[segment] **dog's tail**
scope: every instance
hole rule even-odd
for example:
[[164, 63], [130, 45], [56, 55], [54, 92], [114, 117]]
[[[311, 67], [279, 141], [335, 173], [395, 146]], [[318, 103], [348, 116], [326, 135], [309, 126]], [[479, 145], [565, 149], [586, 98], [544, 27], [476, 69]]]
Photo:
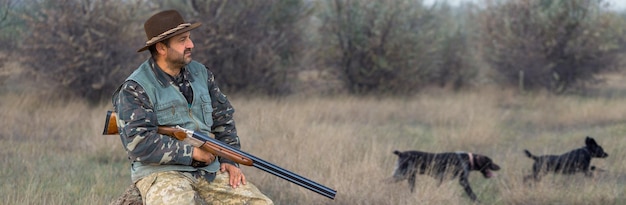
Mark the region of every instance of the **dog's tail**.
[[527, 156], [528, 157], [534, 160], [538, 160], [538, 157], [531, 154], [530, 151], [529, 151], [525, 149], [524, 151]]
[[400, 156], [401, 152], [397, 150], [394, 150], [393, 153], [399, 156]]

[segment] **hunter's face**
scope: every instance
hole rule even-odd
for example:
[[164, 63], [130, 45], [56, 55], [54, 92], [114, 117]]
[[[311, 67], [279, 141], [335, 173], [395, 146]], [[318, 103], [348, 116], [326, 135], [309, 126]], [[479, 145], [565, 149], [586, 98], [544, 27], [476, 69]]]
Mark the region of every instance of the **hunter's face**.
[[188, 31], [183, 33], [182, 33], [173, 37], [169, 39], [169, 45], [167, 53], [166, 60], [171, 64], [180, 65], [181, 67], [190, 63], [192, 59], [191, 52], [194, 47], [194, 45], [190, 37], [190, 32]]

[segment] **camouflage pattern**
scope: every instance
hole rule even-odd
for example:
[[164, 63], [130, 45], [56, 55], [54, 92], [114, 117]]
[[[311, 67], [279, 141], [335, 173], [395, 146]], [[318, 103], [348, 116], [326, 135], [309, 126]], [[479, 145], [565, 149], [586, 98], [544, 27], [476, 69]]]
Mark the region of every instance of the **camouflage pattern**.
[[156, 173], [145, 177], [137, 182], [136, 185], [142, 197], [144, 204], [156, 205], [161, 204], [211, 204], [215, 205], [228, 204], [234, 204], [267, 205], [274, 203], [259, 191], [254, 185], [248, 182], [247, 184], [234, 189], [228, 184], [228, 174], [219, 172], [217, 174], [214, 181], [209, 182], [201, 177], [201, 175], [193, 175], [181, 172], [172, 171]]
[[[143, 88], [137, 83], [133, 81], [126, 81], [116, 92], [113, 97], [112, 102], [118, 116], [120, 135], [123, 144], [127, 151], [130, 160], [141, 162], [145, 164], [167, 164], [190, 165], [192, 162], [191, 156], [192, 146], [165, 135], [157, 134], [157, 117], [148, 96]], [[233, 118], [234, 110], [226, 96], [222, 93], [214, 79], [214, 75], [207, 69], [209, 76], [207, 80], [213, 108], [213, 124], [211, 128], [216, 139], [224, 142], [236, 148], [241, 148], [240, 143]], [[178, 85], [150, 59], [149, 60], [158, 79], [162, 83], [178, 87]], [[193, 76], [187, 69], [183, 69], [181, 74], [186, 76], [185, 79], [193, 79]], [[222, 163], [237, 164], [230, 160], [223, 158], [218, 159]], [[190, 86], [189, 82], [181, 85]], [[190, 88], [179, 90], [188, 90], [191, 92]]]
[[[165, 135], [157, 133], [158, 123], [156, 112], [144, 88], [134, 81], [128, 79], [118, 89], [113, 96], [112, 103], [117, 113], [121, 141], [127, 152], [129, 160], [133, 162], [140, 162], [145, 165], [182, 165], [190, 168], [193, 162], [191, 157], [193, 146]], [[249, 183], [236, 189], [232, 189], [228, 184], [228, 173], [219, 174], [211, 184], [204, 179], [183, 171], [165, 171], [146, 175], [133, 179], [144, 203], [142, 204], [223, 204], [227, 203], [244, 204], [273, 204], [271, 200], [265, 196], [253, 185]], [[211, 100], [213, 124], [211, 130], [217, 140], [224, 142], [237, 149], [241, 147], [233, 118], [234, 110], [226, 96], [220, 90], [211, 71], [207, 67], [208, 76], [207, 80], [208, 90]], [[152, 66], [152, 70], [160, 83], [164, 85], [172, 85], [179, 89], [188, 100], [193, 93], [189, 83], [172, 78], [160, 69], [153, 59], [147, 60]], [[194, 80], [195, 75], [186, 69], [181, 69], [183, 81]], [[220, 157], [218, 162], [232, 164], [239, 167], [237, 163]], [[137, 194], [131, 194], [127, 196], [136, 198]]]
[[141, 195], [135, 184], [133, 182], [124, 192], [124, 193], [114, 201], [111, 202], [110, 205], [141, 205], [143, 204], [142, 200]]
[[143, 178], [136, 183], [136, 185], [141, 194], [144, 204], [154, 205], [167, 204], [205, 204], [193, 187], [193, 181], [188, 177], [182, 174], [182, 172], [172, 171], [167, 172], [160, 172], [149, 175]]
[[205, 180], [200, 180], [196, 186], [202, 198], [209, 204], [215, 205], [228, 204], [236, 204], [259, 205], [270, 205], [274, 203], [266, 196], [254, 185], [248, 181], [247, 184], [240, 186], [234, 189], [229, 185], [229, 176], [227, 172], [217, 172], [214, 180], [210, 183]]

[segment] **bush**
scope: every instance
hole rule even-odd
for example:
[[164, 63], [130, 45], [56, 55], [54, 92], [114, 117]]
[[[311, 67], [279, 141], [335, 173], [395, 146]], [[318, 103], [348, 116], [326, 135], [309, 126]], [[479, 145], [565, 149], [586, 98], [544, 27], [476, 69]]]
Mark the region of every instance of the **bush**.
[[441, 87], [446, 87], [458, 90], [465, 87], [469, 87], [478, 80], [479, 66], [478, 67], [480, 54], [477, 50], [478, 45], [475, 41], [475, 18], [474, 19], [475, 7], [473, 3], [467, 3], [457, 7], [452, 7], [446, 4], [439, 5], [436, 11], [439, 17], [438, 23], [439, 27], [438, 30], [443, 39], [439, 44], [438, 55], [427, 59], [436, 62], [435, 71], [429, 78], [429, 83]]
[[113, 91], [137, 65], [140, 55], [136, 55], [136, 50], [142, 44], [140, 36], [145, 36], [142, 27], [135, 22], [136, 15], [141, 14], [137, 9], [143, 3], [139, 1], [92, 1], [70, 0], [45, 0], [40, 2], [29, 4], [30, 13], [24, 13], [22, 17], [30, 31], [23, 37], [25, 41], [21, 49], [24, 53], [25, 59], [24, 64], [30, 68], [37, 76], [57, 82], [61, 88], [71, 94], [85, 97], [95, 102], [103, 98], [108, 98]]
[[[465, 78], [472, 75], [457, 72], [465, 68], [466, 63], [462, 56], [465, 54], [465, 33], [460, 31], [458, 26], [453, 25], [451, 8], [445, 4], [437, 5], [427, 8], [419, 1], [395, 0], [391, 1], [381, 0], [367, 1], [329, 0], [324, 3], [324, 11], [321, 12], [323, 45], [329, 45], [324, 54], [331, 66], [338, 69], [351, 93], [373, 93], [381, 92], [395, 94], [404, 94], [414, 92], [425, 86], [433, 84], [444, 85], [454, 81], [459, 85], [464, 84]], [[460, 43], [455, 45], [444, 43], [449, 39]]]
[[297, 63], [302, 49], [302, 34], [303, 22], [311, 15], [312, 6], [305, 4], [303, 0], [266, 0], [262, 1], [252, 0], [230, 1], [226, 0], [204, 1], [191, 0], [191, 4], [196, 18], [205, 24], [198, 29], [201, 37], [193, 40], [198, 46], [195, 51], [205, 58], [201, 59], [218, 77], [222, 89], [226, 89], [230, 92], [246, 92], [275, 95], [284, 95], [292, 92], [291, 87], [298, 71]]
[[482, 15], [481, 21], [486, 61], [498, 72], [502, 83], [512, 85], [518, 85], [523, 89], [546, 89], [556, 93], [560, 93], [582, 86], [586, 83], [595, 81], [595, 74], [616, 68], [619, 63], [618, 55], [623, 47], [623, 33], [624, 24], [616, 15], [604, 9], [602, 0], [557, 0], [553, 1], [533, 0], [524, 0], [520, 1], [506, 1], [500, 4], [490, 3]]
[[17, 18], [17, 11], [19, 11], [19, 5], [12, 0], [0, 0], [0, 44], [3, 45], [0, 49], [0, 84], [4, 83], [3, 82], [3, 78], [11, 74], [8, 70], [4, 68], [4, 64], [10, 59], [12, 59], [10, 51], [16, 48], [20, 39], [18, 34], [21, 28], [20, 25], [19, 18]]
[[11, 49], [14, 49], [18, 46], [18, 42], [20, 42], [19, 33], [23, 28], [22, 23], [19, 18], [19, 13], [23, 8], [16, 2], [12, 0], [0, 0], [0, 42], [3, 46], [0, 48], [0, 51], [7, 51]]

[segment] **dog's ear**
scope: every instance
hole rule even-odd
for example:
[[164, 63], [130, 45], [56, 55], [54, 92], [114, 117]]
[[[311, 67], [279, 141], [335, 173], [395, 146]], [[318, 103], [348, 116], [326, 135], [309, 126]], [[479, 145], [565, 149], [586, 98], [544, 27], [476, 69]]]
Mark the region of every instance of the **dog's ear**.
[[592, 138], [588, 136], [587, 136], [585, 140], [585, 144], [588, 146], [592, 147], [594, 146], [598, 146], [595, 140]]
[[492, 159], [486, 156], [481, 156], [481, 166], [485, 166], [486, 165], [488, 169], [494, 170], [495, 171], [500, 170], [500, 166], [494, 163]]
[[500, 166], [499, 166], [496, 164], [492, 162], [490, 165], [490, 169], [495, 171], [500, 170]]
[[498, 170], [501, 168], [496, 164], [494, 163], [492, 159], [488, 157], [483, 155], [479, 155], [475, 154], [475, 158], [474, 161], [478, 167], [480, 167], [484, 168], [484, 167], [488, 168], [492, 170]]

